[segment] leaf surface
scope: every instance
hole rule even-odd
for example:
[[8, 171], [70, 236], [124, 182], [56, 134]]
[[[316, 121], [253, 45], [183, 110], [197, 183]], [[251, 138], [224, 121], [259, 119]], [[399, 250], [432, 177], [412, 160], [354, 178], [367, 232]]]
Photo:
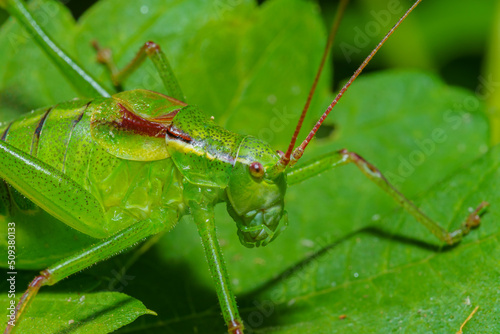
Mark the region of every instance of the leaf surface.
[[[65, 333], [109, 333], [133, 321], [138, 317], [145, 314], [155, 314], [150, 311], [139, 301], [124, 294], [115, 292], [88, 293], [54, 293], [48, 292], [38, 295], [36, 301], [24, 317], [22, 322], [16, 325], [16, 332], [21, 333], [38, 333], [42, 334]], [[10, 301], [5, 293], [1, 298], [2, 305], [9, 305]]]

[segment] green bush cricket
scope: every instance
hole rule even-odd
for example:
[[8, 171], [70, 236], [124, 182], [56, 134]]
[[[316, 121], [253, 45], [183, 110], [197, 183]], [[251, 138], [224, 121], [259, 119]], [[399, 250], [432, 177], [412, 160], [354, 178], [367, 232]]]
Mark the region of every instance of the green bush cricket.
[[[219, 278], [223, 285], [216, 284], [225, 320], [232, 333], [241, 332], [242, 326], [229, 285], [228, 278], [224, 270], [216, 271], [213, 266], [224, 268], [213, 227], [206, 231], [202, 221], [213, 223], [212, 205], [216, 202], [230, 199], [229, 212], [239, 224], [240, 240], [245, 244], [268, 244], [285, 223], [283, 216], [283, 198], [286, 186], [283, 172], [292, 153], [290, 149], [283, 158], [258, 141], [249, 137], [237, 137], [211, 124], [209, 119], [198, 114], [183, 103], [184, 98], [171, 74], [164, 73], [168, 93], [176, 99], [166, 98], [160, 94], [141, 91], [126, 92], [116, 96], [116, 100], [103, 99], [99, 112], [89, 110], [89, 117], [87, 121], [87, 108], [93, 104], [100, 105], [100, 100], [71, 102], [67, 105], [62, 104], [54, 109], [45, 109], [37, 116], [29, 143], [31, 153], [34, 146], [39, 151], [38, 141], [45, 126], [38, 127], [53, 115], [65, 109], [69, 111], [65, 126], [86, 123], [95, 141], [103, 148], [102, 155], [108, 157], [109, 152], [120, 163], [124, 160], [160, 160], [170, 157], [170, 166], [158, 166], [159, 171], [175, 174], [183, 183], [183, 193], [168, 193], [169, 198], [183, 198], [173, 206], [188, 206], [195, 218], [207, 250], [211, 250], [214, 258], [209, 261], [214, 276]], [[61, 273], [61, 278], [113, 254], [165, 228], [155, 222], [135, 224], [126, 219], [120, 221], [123, 225], [110, 225], [108, 229], [97, 222], [105, 220], [104, 215], [121, 216], [124, 212], [88, 212], [87, 206], [81, 206], [83, 211], [75, 216], [76, 205], [70, 213], [65, 210], [64, 199], [82, 204], [93, 203], [92, 207], [100, 208], [103, 204], [87, 194], [90, 190], [78, 186], [78, 181], [64, 178], [52, 168], [5, 144], [5, 151], [17, 157], [10, 161], [5, 157], [4, 166], [13, 163], [16, 171], [29, 163], [38, 164], [38, 169], [43, 169], [43, 173], [37, 175], [35, 170], [31, 170], [17, 182], [18, 175], [1, 175], [27, 196], [69, 225], [91, 236], [110, 239], [95, 247], [96, 252], [109, 247], [103, 257], [89, 256], [83, 266], [68, 270], [64, 268], [69, 262], [62, 262], [51, 269], [33, 282], [32, 292], [25, 295], [32, 298], [40, 286], [58, 280], [57, 272]], [[292, 184], [339, 164], [354, 162], [370, 177], [397, 199], [402, 199], [401, 195], [388, 186], [373, 167], [356, 155], [344, 150], [289, 173], [287, 183]], [[407, 201], [403, 205], [441, 239], [451, 244], [460, 239], [463, 233], [467, 233], [470, 225], [478, 223], [477, 215], [485, 206], [481, 204], [467, 221], [466, 226], [450, 236], [421, 214]], [[58, 198], [56, 208], [52, 207], [54, 198], [49, 194], [44, 195], [42, 189], [28, 190], [22, 184], [50, 183], [52, 179], [44, 179], [48, 173], [66, 182], [59, 187], [69, 196], [62, 199]], [[269, 183], [263, 203], [258, 201], [247, 208], [249, 194], [242, 185], [242, 180], [235, 177], [241, 168], [241, 177], [251, 184], [262, 186]], [[105, 90], [89, 78], [82, 81], [76, 75], [73, 80], [82, 82], [84, 96], [93, 90], [105, 95]], [[178, 221], [179, 212], [172, 213], [167, 210], [158, 213], [160, 220]], [[146, 95], [149, 99], [149, 107], [158, 102], [157, 110], [141, 109], [141, 101]], [[8, 137], [16, 132], [7, 126], [3, 131], [5, 141], [21, 145]], [[125, 120], [118, 122], [125, 133], [124, 137], [113, 132], [117, 125], [117, 120]], [[170, 140], [166, 149], [158, 138], [167, 136]], [[159, 67], [166, 66], [160, 53], [156, 59]], [[206, 161], [199, 160], [203, 155], [215, 164], [206, 166]], [[208, 181], [203, 178], [207, 170], [214, 171]], [[154, 45], [148, 44], [143, 51], [157, 50]], [[302, 154], [303, 148], [293, 155], [296, 161]], [[66, 260], [79, 262], [83, 255]], [[115, 148], [122, 143], [126, 143], [126, 150]], [[179, 152], [191, 154], [187, 161]], [[81, 171], [75, 170], [72, 175], [75, 180]], [[204, 127], [206, 132], [198, 134], [197, 130]], [[245, 152], [244, 147], [260, 152]], [[139, 206], [138, 202], [131, 202], [131, 207]], [[83, 215], [87, 221], [85, 225], [81, 222]], [[90, 154], [79, 148], [82, 155]], [[260, 191], [254, 189], [250, 194], [256, 194]], [[109, 240], [117, 241], [110, 246]], [[255, 213], [256, 207], [263, 211]], [[48, 208], [45, 199], [50, 199]], [[220, 191], [227, 188], [226, 194]], [[265, 157], [257, 156], [263, 152]], [[70, 196], [74, 191], [75, 197]]]

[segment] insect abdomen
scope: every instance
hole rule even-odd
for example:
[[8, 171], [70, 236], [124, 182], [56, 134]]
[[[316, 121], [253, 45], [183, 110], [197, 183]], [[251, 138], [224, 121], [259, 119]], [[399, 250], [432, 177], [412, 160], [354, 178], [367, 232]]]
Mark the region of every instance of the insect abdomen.
[[[106, 219], [100, 227], [110, 235], [136, 221], [146, 219], [156, 210], [162, 209], [163, 202], [168, 202], [171, 209], [176, 210], [176, 201], [169, 198], [165, 199], [165, 192], [182, 202], [181, 191], [178, 186], [179, 182], [175, 182], [174, 191], [168, 187], [172, 184], [171, 178], [179, 177], [170, 158], [156, 161], [135, 161], [122, 159], [110, 154], [91, 137], [90, 119], [104, 99], [90, 100], [76, 100], [51, 107], [37, 110], [0, 128], [1, 139], [52, 166], [68, 176], [97, 198], [104, 208]], [[5, 207], [12, 207], [13, 201], [12, 197]]]
[[[1, 139], [29, 154], [38, 158], [51, 165], [57, 169], [62, 170], [64, 162], [65, 152], [65, 145], [68, 141], [71, 134], [71, 130], [83, 114], [84, 108], [88, 103], [88, 101], [72, 101], [60, 107], [51, 107], [35, 110], [11, 122], [3, 124], [0, 128]], [[14, 188], [8, 187], [6, 183], [4, 189], [2, 186], [2, 200], [4, 208], [2, 215], [7, 215], [12, 212], [13, 207], [19, 211], [27, 214], [31, 214], [38, 209], [32, 202], [20, 194]], [[56, 135], [56, 140], [47, 137]], [[52, 147], [49, 142], [53, 143]]]

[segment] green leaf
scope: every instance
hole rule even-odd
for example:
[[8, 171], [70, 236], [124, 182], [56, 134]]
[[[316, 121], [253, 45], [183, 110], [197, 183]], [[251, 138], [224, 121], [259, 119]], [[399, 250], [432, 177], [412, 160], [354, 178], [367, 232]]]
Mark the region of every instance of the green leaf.
[[497, 60], [500, 53], [500, 6], [498, 3], [495, 9], [495, 18], [492, 31], [489, 48], [486, 60], [486, 68], [484, 72], [485, 76], [482, 77], [481, 91], [484, 95], [484, 97], [487, 101], [491, 126], [491, 139], [492, 145], [500, 143], [500, 94], [498, 88], [498, 84], [500, 76], [500, 67]]
[[[48, 292], [38, 295], [36, 301], [25, 315], [22, 322], [16, 325], [16, 333], [94, 333], [98, 334], [111, 332], [123, 326], [132, 322], [138, 317], [145, 314], [156, 314], [149, 310], [139, 301], [124, 294], [115, 292], [85, 293], [80, 294], [72, 293], [52, 293]], [[9, 305], [10, 301], [4, 293], [0, 298], [1, 305]]]
[[[470, 164], [488, 150], [488, 125], [481, 102], [473, 93], [446, 85], [438, 77], [418, 72], [392, 72], [360, 76], [326, 121], [335, 130], [310, 144], [303, 161], [345, 147], [360, 154], [381, 169], [409, 198], [416, 201], [428, 215], [451, 229], [458, 227], [469, 211], [484, 199], [492, 203], [481, 226], [456, 247], [444, 248], [425, 228], [418, 224], [353, 166], [332, 171], [290, 188], [286, 200], [291, 225], [278, 239], [265, 248], [246, 249], [237, 242], [236, 229], [222, 204], [217, 209], [218, 231], [241, 313], [249, 332], [265, 333], [455, 332], [476, 304], [481, 308], [466, 328], [472, 332], [498, 332], [498, 304], [498, 218], [498, 148]], [[190, 103], [196, 104], [229, 129], [269, 140], [276, 149], [285, 150], [323, 50], [325, 33], [314, 4], [298, 0], [267, 1], [261, 8], [251, 1], [234, 2], [105, 0], [94, 5], [74, 27], [69, 15], [62, 7], [49, 21], [49, 32], [90, 71], [109, 85], [108, 75], [94, 60], [95, 55], [89, 44], [93, 38], [113, 50], [118, 66], [124, 66], [144, 42], [153, 40], [162, 46], [172, 64]], [[188, 216], [130, 268], [129, 259], [143, 252], [123, 254], [39, 293], [41, 301], [53, 293], [84, 292], [115, 290], [107, 285], [123, 267], [134, 280], [119, 288], [157, 312], [159, 317], [143, 317], [121, 330], [128, 333], [222, 333], [225, 329], [196, 228]], [[12, 33], [19, 34], [11, 22], [0, 34], [0, 49], [14, 51], [0, 54], [1, 113], [38, 107], [76, 97], [70, 88], [32, 44], [12, 45]], [[124, 87], [163, 90], [151, 65], [147, 61]], [[332, 99], [324, 74], [300, 139]], [[36, 299], [31, 312], [37, 314], [43, 308]], [[64, 297], [53, 307], [64, 307]], [[81, 280], [94, 282], [81, 287]], [[89, 320], [89, 326], [100, 324], [95, 320]], [[63, 246], [70, 249], [73, 238]], [[34, 246], [32, 253], [45, 250]], [[43, 235], [49, 245], [50, 235]]]
[[[2, 52], [0, 56], [1, 67], [0, 72], [1, 81], [0, 88], [0, 97], [1, 105], [0, 110], [1, 120], [7, 120], [18, 114], [24, 113], [32, 109], [50, 105], [74, 98], [75, 94], [70, 86], [58, 71], [54, 68], [49, 60], [33, 42], [32, 38], [10, 18], [2, 27], [0, 41], [3, 50], [9, 50], [9, 52]], [[74, 21], [68, 11], [59, 2], [49, 1], [32, 1], [30, 8], [37, 9], [34, 13], [35, 18], [43, 22], [43, 26], [59, 44], [66, 48], [72, 39]]]

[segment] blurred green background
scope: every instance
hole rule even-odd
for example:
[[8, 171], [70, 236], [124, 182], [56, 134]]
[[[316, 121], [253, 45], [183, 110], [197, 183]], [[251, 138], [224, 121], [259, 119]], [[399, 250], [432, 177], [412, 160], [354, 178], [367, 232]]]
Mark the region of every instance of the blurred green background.
[[[410, 19], [381, 51], [365, 71], [370, 71], [397, 66], [420, 68], [436, 72], [449, 83], [473, 89], [477, 89], [478, 77], [485, 69], [486, 52], [491, 46], [493, 22], [498, 3], [498, 0], [485, 0], [476, 2], [448, 0], [424, 1], [412, 15]], [[359, 28], [371, 36], [374, 31], [368, 24], [374, 21], [376, 15], [387, 10], [389, 2], [396, 3], [400, 9], [407, 8], [411, 1], [369, 0], [351, 0], [348, 7], [334, 47], [335, 82], [351, 75], [359, 64], [380, 38], [370, 38], [366, 46], [352, 45]], [[63, 2], [77, 18], [98, 0], [64, 0]], [[318, 0], [325, 23], [328, 27], [335, 14], [339, 1], [333, 0]], [[343, 43], [348, 43], [357, 49], [348, 62], [338, 47]], [[389, 25], [380, 27], [379, 37], [388, 30]], [[0, 23], [7, 17], [6, 13], [0, 10]], [[393, 16], [390, 22], [395, 22]]]
[[[429, 1], [424, 0], [417, 10], [411, 14], [411, 18], [398, 33], [394, 35], [366, 70], [368, 72], [390, 67], [413, 67], [436, 72], [449, 83], [475, 90], [478, 85], [478, 77], [485, 69], [486, 54], [492, 34], [493, 21], [498, 0], [466, 1], [455, 1], [451, 0]], [[383, 22], [390, 3], [395, 3], [399, 14], [406, 10], [411, 1], [377, 0], [352, 0], [349, 4], [334, 47], [334, 55], [335, 83], [349, 77], [378, 42], [380, 36], [387, 31], [397, 15], [391, 16], [388, 25], [379, 25], [380, 31], [375, 31], [369, 22]], [[329, 27], [334, 17], [339, 1], [331, 0], [318, 0], [326, 26]], [[70, 1], [66, 4], [77, 18], [97, 0]], [[356, 45], [352, 42], [359, 33], [358, 27], [370, 37], [365, 46]], [[349, 62], [339, 48], [345, 42], [356, 49]], [[379, 21], [374, 17], [380, 17]], [[378, 36], [373, 38], [376, 32]]]

